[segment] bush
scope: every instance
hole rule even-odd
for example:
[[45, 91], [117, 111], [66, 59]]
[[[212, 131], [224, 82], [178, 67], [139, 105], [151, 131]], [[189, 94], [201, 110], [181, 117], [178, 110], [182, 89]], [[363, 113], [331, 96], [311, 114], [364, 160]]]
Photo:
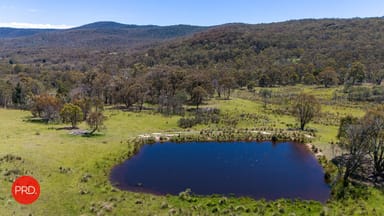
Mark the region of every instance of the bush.
[[278, 141], [278, 137], [274, 135], [272, 137], [272, 142], [277, 142]]
[[83, 113], [80, 107], [76, 105], [69, 103], [68, 103], [64, 105], [60, 112], [60, 115], [64, 123], [71, 123], [72, 128], [75, 128], [78, 122], [82, 121], [83, 119]]
[[182, 118], [178, 120], [178, 126], [182, 128], [190, 128], [197, 124], [195, 120], [195, 118]]
[[371, 98], [372, 92], [370, 88], [362, 86], [357, 86], [359, 87], [353, 87], [349, 88], [348, 93], [348, 100], [351, 101], [367, 101], [371, 100]]
[[384, 95], [384, 86], [374, 86], [372, 90], [372, 94], [375, 95]]
[[198, 124], [206, 124], [215, 123], [215, 124], [219, 123], [220, 119], [220, 110], [216, 108], [207, 108], [205, 109], [200, 109], [195, 112], [195, 116], [192, 118], [183, 118], [179, 119], [178, 124], [179, 127], [184, 128], [190, 128]]
[[195, 200], [197, 199], [193, 198], [191, 189], [187, 188], [186, 190], [179, 193], [179, 199], [183, 200], [184, 201], [192, 202], [197, 201]]
[[374, 88], [373, 86], [372, 93], [373, 96], [370, 98], [372, 98], [372, 102], [373, 101], [380, 103], [384, 101], [384, 86], [375, 86]]

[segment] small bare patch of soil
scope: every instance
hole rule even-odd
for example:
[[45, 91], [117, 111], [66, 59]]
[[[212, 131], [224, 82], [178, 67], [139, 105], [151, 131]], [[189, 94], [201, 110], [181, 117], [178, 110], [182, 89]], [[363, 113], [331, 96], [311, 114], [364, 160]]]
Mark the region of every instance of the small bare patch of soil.
[[76, 129], [72, 130], [71, 130], [69, 134], [74, 135], [84, 135], [89, 134], [89, 131], [85, 130]]

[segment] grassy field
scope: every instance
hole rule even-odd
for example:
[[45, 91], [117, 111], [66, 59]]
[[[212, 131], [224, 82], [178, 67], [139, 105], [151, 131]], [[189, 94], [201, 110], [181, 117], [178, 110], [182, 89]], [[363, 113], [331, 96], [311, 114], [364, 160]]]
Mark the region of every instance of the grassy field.
[[[113, 188], [108, 179], [110, 169], [115, 165], [130, 156], [133, 148], [131, 139], [141, 134], [159, 132], [182, 131], [177, 125], [178, 116], [168, 117], [148, 111], [140, 113], [125, 112], [117, 110], [107, 110], [106, 130], [97, 136], [91, 137], [85, 137], [70, 135], [68, 130], [56, 130], [66, 125], [36, 123], [28, 121], [31, 113], [26, 111], [0, 109], [0, 159], [0, 181], [0, 215], [158, 215], [294, 215], [318, 215], [322, 213], [326, 215], [354, 215], [369, 214], [384, 215], [384, 195], [380, 190], [372, 188], [364, 189], [356, 189], [357, 192], [351, 194], [350, 199], [343, 201], [331, 201], [324, 205], [318, 202], [279, 200], [274, 202], [258, 201], [247, 198], [236, 198], [216, 196], [200, 197], [191, 196], [187, 194], [182, 196], [159, 196], [122, 191]], [[286, 124], [294, 124], [295, 120], [292, 116], [276, 114], [272, 111], [279, 106], [271, 103], [264, 109], [262, 102], [250, 93], [238, 92], [232, 100], [210, 100], [206, 106], [220, 107], [222, 113], [234, 118], [245, 113], [255, 114], [263, 120], [240, 120], [237, 127], [266, 127], [287, 128]], [[37, 202], [31, 205], [20, 205], [13, 200], [11, 193], [11, 186], [15, 177], [20, 175], [32, 175], [39, 180], [41, 188], [41, 195]], [[318, 135], [313, 143], [323, 151], [327, 157], [332, 157], [329, 142], [336, 140], [337, 126], [318, 123], [312, 123], [308, 127], [316, 129]], [[337, 104], [322, 104], [323, 111], [342, 116], [349, 114], [357, 116], [362, 116], [367, 105], [361, 104], [356, 106]], [[337, 89], [323, 89], [307, 88], [306, 90], [328, 102], [331, 98], [332, 92]], [[217, 127], [221, 125], [198, 125], [191, 130], [209, 127]], [[81, 124], [80, 128], [86, 128], [86, 124]], [[4, 157], [9, 154], [16, 157]]]

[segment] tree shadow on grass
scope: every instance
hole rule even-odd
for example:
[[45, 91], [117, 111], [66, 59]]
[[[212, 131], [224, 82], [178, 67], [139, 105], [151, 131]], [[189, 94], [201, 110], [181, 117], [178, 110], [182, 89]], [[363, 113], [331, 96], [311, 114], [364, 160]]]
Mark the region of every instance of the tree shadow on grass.
[[86, 133], [80, 136], [82, 137], [91, 138], [96, 138], [103, 137], [106, 135], [102, 133], [98, 133], [92, 134]]
[[143, 106], [140, 110], [140, 107], [136, 105], [134, 105], [130, 107], [127, 108], [126, 106], [122, 105], [117, 105], [113, 106], [109, 108], [106, 109], [111, 110], [119, 110], [125, 112], [135, 112], [148, 111], [152, 111], [156, 109], [152, 107]]
[[59, 127], [55, 129], [57, 130], [77, 130], [80, 128], [76, 127], [68, 126], [66, 127]]
[[21, 121], [32, 123], [43, 124], [47, 124], [50, 122], [46, 119], [45, 119], [38, 117], [26, 116], [28, 117], [24, 117], [22, 118], [23, 120]]

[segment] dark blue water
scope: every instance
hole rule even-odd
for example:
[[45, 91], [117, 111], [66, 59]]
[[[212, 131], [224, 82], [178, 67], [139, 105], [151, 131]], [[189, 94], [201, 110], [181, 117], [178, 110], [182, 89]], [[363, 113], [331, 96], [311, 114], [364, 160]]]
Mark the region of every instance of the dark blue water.
[[316, 200], [324, 202], [329, 198], [330, 188], [324, 181], [324, 174], [322, 168], [312, 154], [301, 144], [287, 142], [276, 144], [269, 142], [193, 142], [184, 144], [170, 143], [144, 145], [138, 154], [113, 168], [110, 176], [111, 182], [121, 189], [125, 190], [163, 194], [177, 194], [187, 188], [191, 189], [193, 193], [201, 195], [220, 194], [226, 195], [247, 196], [257, 199], [263, 198], [270, 200], [281, 198], [298, 198], [308, 200]]

